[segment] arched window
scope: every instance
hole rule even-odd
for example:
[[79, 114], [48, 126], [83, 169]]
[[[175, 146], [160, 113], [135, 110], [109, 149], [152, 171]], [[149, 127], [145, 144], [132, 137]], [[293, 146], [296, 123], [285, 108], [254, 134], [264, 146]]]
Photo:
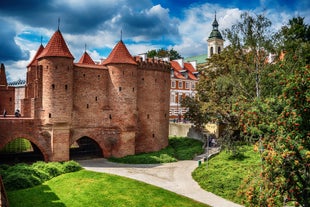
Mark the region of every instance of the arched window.
[[214, 55], [213, 54], [213, 47], [211, 47], [210, 50], [210, 56]]
[[222, 53], [221, 52], [221, 47], [218, 47], [218, 54]]

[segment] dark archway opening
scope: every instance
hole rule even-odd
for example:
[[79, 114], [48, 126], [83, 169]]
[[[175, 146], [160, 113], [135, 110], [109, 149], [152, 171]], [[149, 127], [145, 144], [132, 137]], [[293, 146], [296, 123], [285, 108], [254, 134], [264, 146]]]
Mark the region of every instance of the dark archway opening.
[[98, 143], [92, 139], [88, 137], [84, 136], [76, 141], [70, 148], [70, 159], [77, 160], [94, 158], [103, 157], [101, 148], [100, 147]]
[[44, 157], [42, 153], [38, 147], [33, 143], [26, 139], [22, 138], [18, 138], [14, 140], [13, 140], [5, 145], [1, 150], [0, 148], [0, 163], [7, 164], [28, 163], [33, 163], [37, 161], [44, 161]]

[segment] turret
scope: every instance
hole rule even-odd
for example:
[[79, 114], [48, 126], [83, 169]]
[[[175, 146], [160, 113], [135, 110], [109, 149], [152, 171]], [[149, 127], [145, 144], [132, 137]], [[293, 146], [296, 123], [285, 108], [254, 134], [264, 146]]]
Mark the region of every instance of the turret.
[[215, 18], [212, 25], [213, 27], [213, 29], [209, 36], [208, 41], [207, 39], [208, 45], [208, 58], [209, 58], [214, 54], [220, 54], [223, 49], [224, 45], [224, 39], [223, 39], [221, 34], [219, 30], [218, 29], [219, 24], [218, 23], [216, 18], [216, 14], [215, 13]]
[[42, 104], [42, 108], [41, 119], [43, 120], [43, 124], [52, 123], [66, 123], [70, 124], [71, 120], [72, 103], [73, 91], [73, 62], [74, 58], [69, 50], [63, 37], [59, 29], [53, 34], [53, 35], [48, 43], [44, 49], [41, 53], [37, 58], [39, 67], [43, 68], [42, 69], [42, 98], [43, 96]]
[[[135, 147], [135, 139], [137, 127], [137, 64], [133, 58], [130, 54], [122, 40], [117, 43], [111, 53], [108, 57], [103, 63], [108, 69], [110, 78], [109, 89], [109, 105], [114, 113], [111, 113], [110, 117], [112, 125], [119, 127], [121, 132], [121, 148], [124, 147], [124, 151], [120, 150], [120, 154], [115, 156], [121, 156], [124, 154], [134, 154], [135, 152], [134, 145]], [[128, 146], [133, 146], [133, 148], [128, 148]]]

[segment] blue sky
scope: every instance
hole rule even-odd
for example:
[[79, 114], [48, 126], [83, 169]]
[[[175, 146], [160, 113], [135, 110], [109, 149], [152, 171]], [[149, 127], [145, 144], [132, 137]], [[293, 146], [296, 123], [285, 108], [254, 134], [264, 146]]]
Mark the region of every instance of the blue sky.
[[263, 14], [272, 21], [274, 31], [278, 30], [293, 17], [300, 16], [304, 17], [306, 23], [310, 25], [310, 5], [309, 0], [290, 1], [270, 0], [250, 0], [246, 1], [238, 0], [118, 0], [51, 0], [47, 1], [37, 0], [3, 0], [0, 7], [0, 62], [5, 64], [7, 76], [9, 81], [20, 79], [25, 79], [27, 65], [30, 61], [41, 43], [45, 46], [52, 35], [58, 28], [58, 18], [60, 18], [60, 29], [76, 61], [78, 61], [85, 49], [85, 43], [88, 52], [95, 61], [108, 56], [114, 46], [120, 39], [122, 29], [122, 38], [132, 55], [136, 55], [154, 49], [164, 48], [177, 50], [184, 57], [188, 57], [207, 53], [207, 44], [206, 40], [212, 29], [211, 25], [214, 19], [214, 12], [216, 11], [220, 30], [231, 27], [239, 18], [241, 13], [246, 11]]

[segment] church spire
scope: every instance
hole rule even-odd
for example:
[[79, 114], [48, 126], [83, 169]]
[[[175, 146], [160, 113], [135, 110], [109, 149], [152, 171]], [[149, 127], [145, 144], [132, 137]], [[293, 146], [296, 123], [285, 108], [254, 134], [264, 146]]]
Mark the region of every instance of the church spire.
[[219, 24], [218, 23], [216, 17], [216, 10], [215, 12], [215, 16], [214, 20], [212, 24], [213, 28], [212, 32], [210, 34], [209, 39], [212, 38], [214, 38], [223, 39], [221, 34], [219, 30], [218, 29]]

